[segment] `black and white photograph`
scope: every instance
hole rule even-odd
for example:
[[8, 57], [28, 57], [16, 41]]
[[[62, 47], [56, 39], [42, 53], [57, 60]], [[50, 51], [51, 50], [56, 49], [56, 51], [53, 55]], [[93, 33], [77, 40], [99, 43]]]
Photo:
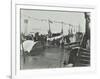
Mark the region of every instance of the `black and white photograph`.
[[91, 18], [91, 12], [72, 11], [68, 11], [52, 10], [34, 9], [30, 9], [20, 8], [20, 68], [21, 70], [32, 69], [40, 69], [59, 68], [63, 68], [82, 67], [90, 67], [91, 65], [91, 53], [90, 49], [91, 49], [90, 43], [91, 39], [90, 35], [91, 27], [90, 25], [91, 21], [90, 16]]

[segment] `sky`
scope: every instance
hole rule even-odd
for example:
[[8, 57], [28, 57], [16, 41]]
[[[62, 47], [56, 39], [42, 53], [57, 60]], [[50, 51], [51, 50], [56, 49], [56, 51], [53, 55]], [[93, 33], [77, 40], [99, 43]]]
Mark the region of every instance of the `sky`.
[[[35, 32], [40, 32], [42, 34], [46, 34], [48, 33], [49, 25], [48, 20], [52, 21], [52, 23], [50, 23], [50, 28], [52, 33], [56, 33], [61, 32], [62, 26], [62, 24], [60, 23], [55, 23], [55, 21], [58, 22], [62, 22], [67, 23], [65, 24], [67, 25], [63, 24], [63, 32], [64, 34], [68, 34], [68, 30], [72, 28], [73, 32], [77, 32], [79, 29], [80, 26], [80, 31], [83, 32], [85, 32], [85, 20], [84, 13], [80, 12], [76, 12], [62, 11], [54, 11], [42, 10], [26, 9], [22, 9], [20, 10], [21, 14], [20, 12], [21, 16], [21, 32], [26, 32], [24, 33], [28, 32], [26, 33]], [[28, 21], [28, 23], [25, 23], [24, 20], [27, 19]], [[74, 26], [72, 27], [67, 24], [71, 24]]]

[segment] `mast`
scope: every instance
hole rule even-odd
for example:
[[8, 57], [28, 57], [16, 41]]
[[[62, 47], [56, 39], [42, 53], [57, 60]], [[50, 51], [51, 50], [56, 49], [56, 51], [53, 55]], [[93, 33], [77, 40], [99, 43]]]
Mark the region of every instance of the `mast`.
[[28, 31], [28, 25], [27, 27], [28, 23], [28, 19], [24, 19], [25, 27], [24, 33], [26, 33], [27, 35]]
[[78, 32], [80, 32], [80, 23], [78, 27]]
[[61, 34], [63, 34], [63, 22], [61, 22], [62, 25]]
[[87, 40], [90, 40], [90, 29], [89, 25], [90, 21], [90, 14], [86, 12], [84, 14], [86, 23], [85, 26], [86, 29], [85, 34], [83, 39], [82, 46], [83, 48], [87, 48], [86, 47]]
[[50, 23], [52, 23], [52, 21], [48, 20], [49, 28], [48, 32], [48, 36], [51, 37], [52, 33], [51, 32]]

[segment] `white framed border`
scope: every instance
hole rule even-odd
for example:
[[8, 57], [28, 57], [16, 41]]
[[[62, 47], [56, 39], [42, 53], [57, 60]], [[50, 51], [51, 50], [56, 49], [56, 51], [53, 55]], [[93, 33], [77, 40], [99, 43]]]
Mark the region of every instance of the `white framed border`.
[[[37, 79], [37, 78], [46, 77], [42, 79], [44, 79], [48, 76], [53, 76], [57, 75], [60, 76], [64, 76], [68, 74], [75, 74], [84, 73], [82, 74], [88, 73], [95, 72], [96, 66], [96, 60], [95, 45], [95, 26], [94, 28], [95, 24], [95, 10], [94, 8], [84, 7], [64, 7], [58, 6], [60, 7], [56, 6], [42, 6], [22, 4], [15, 4], [13, 8], [12, 6], [12, 78], [20, 79], [21, 78], [28, 78], [33, 77], [33, 78], [35, 77]], [[48, 69], [42, 69], [38, 70], [38, 69], [33, 70], [35, 69], [31, 70], [20, 70], [20, 8], [30, 9], [34, 9], [49, 10], [53, 10], [68, 11], [83, 12], [90, 12], [91, 14], [91, 25], [90, 23], [91, 31], [91, 66], [89, 67], [82, 67], [68, 68], [64, 68]]]

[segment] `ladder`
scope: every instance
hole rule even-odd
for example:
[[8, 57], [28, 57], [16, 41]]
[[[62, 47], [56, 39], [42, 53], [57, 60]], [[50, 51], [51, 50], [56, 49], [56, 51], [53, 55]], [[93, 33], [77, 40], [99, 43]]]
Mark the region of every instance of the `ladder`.
[[79, 51], [76, 61], [75, 66], [80, 66], [78, 67], [85, 66], [90, 66], [90, 50], [84, 49], [85, 48], [80, 48]]

